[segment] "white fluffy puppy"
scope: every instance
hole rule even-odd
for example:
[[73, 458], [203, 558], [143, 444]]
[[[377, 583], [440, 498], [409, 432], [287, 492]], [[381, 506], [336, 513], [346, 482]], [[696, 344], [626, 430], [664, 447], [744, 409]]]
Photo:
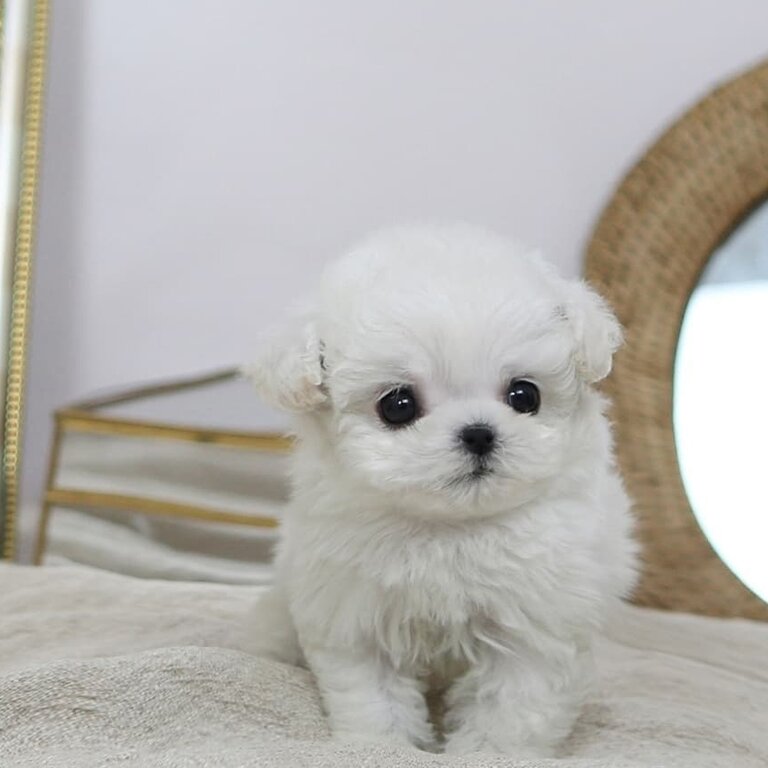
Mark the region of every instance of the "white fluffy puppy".
[[622, 334], [606, 303], [582, 283], [565, 281], [535, 255], [468, 225], [438, 228], [405, 228], [379, 233], [326, 270], [316, 306], [270, 346], [251, 373], [264, 399], [295, 413], [294, 499], [283, 523], [274, 586], [258, 605], [256, 651], [290, 662], [305, 661], [315, 675], [335, 734], [346, 738], [391, 740], [434, 749], [435, 739], [424, 694], [431, 685], [445, 688], [445, 752], [487, 751], [526, 756], [549, 755], [572, 728], [591, 677], [590, 641], [609, 607], [630, 590], [635, 570], [629, 504], [614, 465], [604, 401], [590, 386], [607, 375]]

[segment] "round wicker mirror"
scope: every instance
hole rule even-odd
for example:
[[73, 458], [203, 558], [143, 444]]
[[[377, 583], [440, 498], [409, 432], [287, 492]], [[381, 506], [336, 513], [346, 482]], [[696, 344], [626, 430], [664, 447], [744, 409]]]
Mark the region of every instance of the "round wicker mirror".
[[681, 479], [673, 431], [673, 373], [680, 326], [690, 296], [714, 250], [759, 202], [768, 197], [768, 62], [715, 90], [674, 124], [643, 157], [622, 182], [597, 225], [587, 253], [587, 279], [610, 300], [626, 330], [626, 345], [619, 353], [606, 388], [612, 399], [619, 460], [630, 492], [636, 503], [639, 536], [644, 549], [644, 572], [634, 600], [641, 605], [720, 616], [741, 616], [768, 620], [768, 605], [743, 585], [718, 557], [696, 522]]

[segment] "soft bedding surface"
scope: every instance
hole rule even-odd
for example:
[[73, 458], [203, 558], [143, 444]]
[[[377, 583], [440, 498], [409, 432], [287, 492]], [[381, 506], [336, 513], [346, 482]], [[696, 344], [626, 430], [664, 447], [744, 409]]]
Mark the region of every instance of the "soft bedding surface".
[[562, 758], [555, 760], [516, 760], [512, 757], [477, 756], [459, 759], [383, 745], [341, 745], [330, 738], [310, 673], [248, 655], [243, 627], [259, 588], [140, 580], [81, 568], [0, 566], [0, 766], [4, 768], [120, 766], [227, 768], [331, 766], [342, 768], [467, 766], [471, 768], [513, 766], [567, 768], [765, 768], [768, 764], [768, 625], [667, 614], [627, 607], [598, 646], [599, 688], [583, 714]]

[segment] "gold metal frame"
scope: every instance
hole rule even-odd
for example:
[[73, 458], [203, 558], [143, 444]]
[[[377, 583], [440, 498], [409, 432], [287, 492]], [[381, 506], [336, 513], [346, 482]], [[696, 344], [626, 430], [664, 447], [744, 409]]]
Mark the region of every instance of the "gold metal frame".
[[107, 416], [93, 412], [97, 409], [154, 396], [195, 388], [238, 377], [240, 373], [235, 369], [228, 369], [208, 375], [186, 378], [120, 392], [108, 396], [80, 402], [55, 413], [55, 425], [35, 553], [35, 564], [41, 563], [45, 550], [49, 522], [53, 508], [84, 509], [106, 509], [135, 512], [151, 516], [176, 517], [213, 522], [273, 528], [279, 524], [275, 517], [264, 515], [248, 515], [147, 497], [93, 491], [58, 486], [56, 479], [60, 462], [62, 439], [67, 432], [120, 435], [128, 437], [140, 437], [200, 443], [282, 454], [290, 453], [293, 443], [292, 439], [276, 433], [204, 429], [193, 426], [173, 425]]
[[[15, 549], [15, 520], [17, 511], [26, 352], [29, 318], [30, 290], [39, 158], [41, 146], [41, 129], [46, 51], [48, 8], [48, 0], [35, 0], [31, 24], [30, 41], [25, 78], [19, 201], [15, 235], [15, 248], [11, 286], [10, 318], [6, 384], [2, 415], [4, 436], [0, 482], [0, 559], [13, 557]], [[0, 15], [4, 14], [4, 4], [0, 1]], [[0, 29], [5, 28], [0, 18]]]

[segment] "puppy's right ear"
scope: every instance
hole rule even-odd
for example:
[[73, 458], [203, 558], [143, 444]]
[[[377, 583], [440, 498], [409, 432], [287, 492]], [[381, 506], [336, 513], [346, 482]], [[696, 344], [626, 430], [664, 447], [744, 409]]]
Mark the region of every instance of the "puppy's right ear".
[[294, 317], [288, 327], [264, 339], [261, 353], [254, 364], [245, 368], [243, 372], [254, 384], [260, 396], [268, 403], [280, 409], [296, 412], [305, 412], [317, 409], [328, 399], [323, 385], [324, 373], [321, 342], [318, 336], [315, 321], [309, 313]]
[[576, 361], [579, 370], [588, 383], [594, 383], [603, 379], [611, 372], [613, 355], [621, 345], [623, 340], [622, 328], [607, 302], [585, 282], [578, 281], [570, 284], [568, 288], [568, 297], [563, 308], [566, 315], [571, 324], [576, 343]]

